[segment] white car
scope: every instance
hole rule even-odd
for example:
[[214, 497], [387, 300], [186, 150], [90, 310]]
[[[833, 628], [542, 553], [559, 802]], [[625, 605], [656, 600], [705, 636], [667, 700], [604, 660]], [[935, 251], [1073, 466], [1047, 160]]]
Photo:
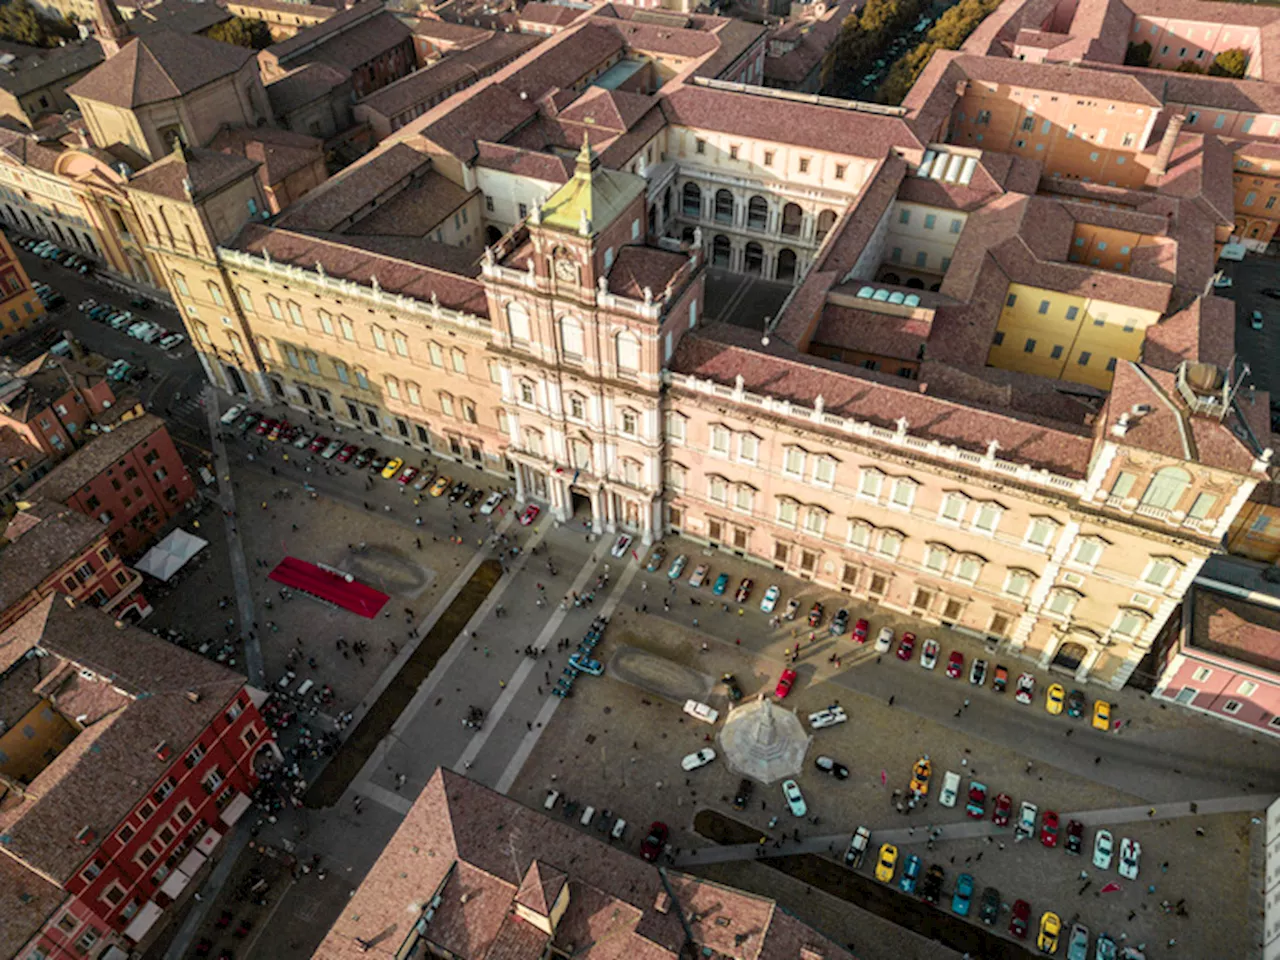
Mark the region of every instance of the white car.
[[1015, 828], [1015, 838], [1027, 839], [1035, 835], [1038, 809], [1034, 804], [1025, 801], [1021, 804], [1018, 823]]
[[888, 627], [882, 627], [877, 636], [874, 647], [876, 653], [881, 654], [889, 652], [894, 642], [894, 632], [892, 628]]
[[1116, 868], [1122, 877], [1129, 880], [1136, 880], [1139, 873], [1141, 853], [1141, 843], [1126, 836], [1121, 842], [1119, 862]]
[[1110, 868], [1113, 857], [1114, 846], [1113, 837], [1109, 830], [1100, 829], [1096, 831], [1093, 853], [1093, 864], [1097, 869], [1106, 870]]
[[237, 404], [229, 408], [220, 418], [221, 425], [230, 425], [236, 422], [244, 413], [246, 409], [243, 405]]
[[1233, 285], [1233, 281], [1231, 277], [1225, 276], [1220, 274], [1214, 277], [1213, 285], [1215, 288], [1220, 289], [1231, 288]]
[[331, 460], [345, 445], [344, 441], [338, 439], [334, 439], [325, 447], [321, 454], [322, 459]]
[[611, 550], [611, 554], [616, 558], [621, 558], [625, 556], [634, 539], [629, 534], [621, 534], [617, 539]]
[[483, 515], [491, 515], [505, 497], [504, 493], [500, 491], [493, 491], [480, 507], [480, 513]]
[[936, 640], [931, 639], [927, 639], [923, 646], [920, 658], [920, 665], [926, 669], [933, 670], [936, 666], [938, 659], [940, 647]]
[[956, 805], [961, 778], [957, 773], [948, 770], [944, 777], [942, 788], [939, 794], [938, 801], [942, 806], [951, 808]]
[[782, 784], [782, 791], [791, 813], [797, 817], [804, 817], [807, 813], [807, 807], [799, 787], [795, 780], [787, 779]]
[[1019, 704], [1030, 705], [1034, 697], [1035, 681], [1034, 676], [1028, 673], [1022, 673], [1018, 679], [1015, 695], [1015, 699]]
[[560, 796], [560, 792], [554, 789], [549, 789], [546, 797], [544, 801], [544, 810], [552, 810], [555, 806]]
[[[699, 588], [703, 585], [709, 572], [709, 565], [704, 563], [698, 565], [694, 570], [690, 577], [688, 582], [690, 587]], [[683, 563], [680, 568], [683, 569]]]
[[848, 718], [842, 707], [834, 705], [823, 710], [810, 714], [809, 721], [813, 729], [822, 729], [846, 722]]
[[696, 752], [688, 755], [683, 758], [681, 762], [682, 769], [687, 772], [697, 769], [706, 765], [713, 761], [717, 755], [714, 749], [710, 748], [704, 748]]
[[165, 349], [172, 349], [182, 344], [186, 339], [184, 335], [180, 333], [171, 333], [159, 340], [159, 345]]
[[1250, 318], [1250, 325], [1253, 330], [1261, 330], [1263, 327], [1263, 315], [1261, 311], [1257, 310], [1252, 310]]
[[771, 585], [766, 592], [761, 600], [760, 609], [766, 613], [773, 613], [781, 594], [780, 588], [776, 585]]
[[715, 724], [718, 719], [718, 711], [707, 705], [698, 701], [690, 699], [686, 701], [684, 708], [684, 712], [697, 719], [710, 724]]

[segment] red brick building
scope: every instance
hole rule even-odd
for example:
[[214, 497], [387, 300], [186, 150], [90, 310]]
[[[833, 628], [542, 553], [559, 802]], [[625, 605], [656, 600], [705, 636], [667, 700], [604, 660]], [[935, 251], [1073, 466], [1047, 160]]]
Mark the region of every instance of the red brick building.
[[65, 504], [101, 522], [116, 550], [129, 557], [147, 547], [168, 521], [194, 496], [195, 486], [168, 433], [163, 420], [152, 414], [146, 414], [116, 425], [111, 431], [100, 435], [56, 467], [28, 491], [29, 498], [50, 500]]
[[117, 618], [141, 617], [150, 612], [149, 604], [139, 591], [141, 576], [122, 562], [109, 543], [107, 531], [97, 522], [65, 505], [43, 500], [12, 517], [3, 534], [8, 543], [0, 549], [0, 629], [5, 629], [51, 594], [61, 592], [82, 603], [99, 608]]
[[30, 278], [17, 258], [7, 237], [0, 234], [0, 342], [6, 341], [25, 330], [44, 315], [43, 304], [33, 289]]
[[45, 353], [9, 374], [0, 374], [0, 426], [7, 426], [32, 445], [54, 459], [61, 459], [89, 440], [91, 434], [88, 428], [98, 417], [109, 416], [114, 419], [120, 401], [104, 372], [105, 362], [99, 356], [94, 363], [80, 355], [65, 357]]
[[232, 671], [56, 594], [45, 599], [0, 635], [0, 704], [7, 733], [0, 735], [0, 883], [8, 901], [0, 928], [0, 957], [121, 957], [148, 948], [181, 901], [202, 881], [225, 836], [247, 808], [258, 781], [253, 765], [260, 755], [275, 756], [274, 744], [257, 707], [266, 698]]

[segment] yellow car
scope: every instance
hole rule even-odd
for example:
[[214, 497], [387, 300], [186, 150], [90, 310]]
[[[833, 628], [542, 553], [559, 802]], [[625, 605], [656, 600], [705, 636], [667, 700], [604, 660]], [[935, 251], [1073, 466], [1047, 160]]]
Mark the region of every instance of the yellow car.
[[914, 766], [911, 781], [909, 787], [911, 791], [922, 796], [928, 795], [929, 781], [931, 774], [931, 765], [928, 755], [921, 757]]
[[1037, 943], [1040, 950], [1048, 954], [1055, 954], [1058, 948], [1061, 925], [1061, 920], [1058, 915], [1050, 911], [1046, 911], [1041, 918]]
[[435, 480], [429, 490], [429, 494], [433, 497], [439, 497], [447, 491], [452, 482], [449, 477], [442, 475]]
[[392, 457], [385, 465], [381, 473], [383, 479], [391, 479], [395, 477], [398, 472], [403, 466], [404, 462], [402, 458]]
[[894, 877], [898, 855], [898, 849], [893, 845], [886, 843], [881, 847], [875, 871], [875, 877], [879, 882], [891, 883]]
[[1048, 713], [1055, 715], [1061, 714], [1064, 706], [1065, 696], [1065, 690], [1060, 684], [1054, 683], [1047, 688], [1046, 695], [1045, 707]]
[[1092, 726], [1096, 729], [1103, 731], [1109, 731], [1111, 726], [1111, 706], [1109, 702], [1102, 700], [1095, 700], [1093, 708]]

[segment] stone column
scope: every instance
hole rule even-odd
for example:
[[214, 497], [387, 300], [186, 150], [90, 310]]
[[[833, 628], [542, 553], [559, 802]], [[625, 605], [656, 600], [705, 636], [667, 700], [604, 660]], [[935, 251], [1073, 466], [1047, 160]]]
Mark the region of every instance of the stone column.
[[516, 499], [517, 503], [524, 503], [526, 499], [525, 476], [525, 465], [517, 461], [515, 473], [516, 485]]
[[592, 532], [598, 535], [603, 532], [602, 513], [603, 508], [602, 497], [602, 493], [601, 488], [597, 487], [590, 492], [590, 497], [592, 516]]

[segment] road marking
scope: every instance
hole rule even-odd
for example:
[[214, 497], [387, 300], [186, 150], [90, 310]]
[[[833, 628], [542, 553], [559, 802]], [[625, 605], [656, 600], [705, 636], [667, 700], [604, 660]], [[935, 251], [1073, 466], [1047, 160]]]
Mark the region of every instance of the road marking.
[[[546, 701], [539, 710], [534, 728], [522, 738], [515, 752], [495, 785], [496, 791], [505, 795], [513, 784], [559, 706], [564, 700], [548, 692]], [[639, 568], [639, 562], [634, 560], [627, 564], [601, 610], [601, 616], [611, 618]], [[508, 690], [515, 686], [514, 682], [508, 685]], [[523, 665], [532, 667], [532, 663]]]

